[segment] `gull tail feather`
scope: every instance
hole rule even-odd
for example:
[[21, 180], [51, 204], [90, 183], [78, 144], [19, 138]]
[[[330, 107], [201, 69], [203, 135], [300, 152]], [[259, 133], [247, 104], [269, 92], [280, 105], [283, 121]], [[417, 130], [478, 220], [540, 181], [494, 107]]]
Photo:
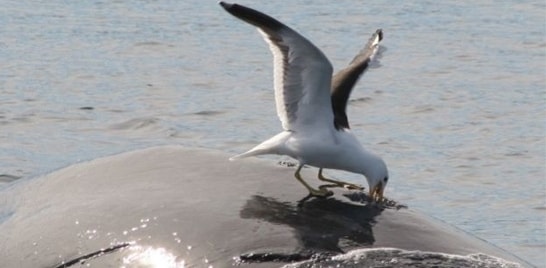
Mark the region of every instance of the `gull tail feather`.
[[243, 158], [260, 155], [267, 154], [285, 154], [284, 144], [291, 134], [291, 133], [286, 131], [278, 134], [256, 146], [247, 152], [228, 158], [232, 161]]
[[229, 158], [230, 161], [234, 161], [239, 159], [244, 158], [260, 155], [264, 154], [268, 154], [270, 153], [269, 151], [271, 150], [267, 149], [255, 148], [244, 153], [233, 156]]

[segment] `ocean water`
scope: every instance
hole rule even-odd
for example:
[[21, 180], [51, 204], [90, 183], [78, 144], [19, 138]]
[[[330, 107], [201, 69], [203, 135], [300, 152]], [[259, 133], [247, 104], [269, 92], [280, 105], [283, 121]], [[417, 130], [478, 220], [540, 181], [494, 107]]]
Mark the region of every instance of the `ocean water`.
[[[285, 1], [267, 2], [246, 0], [240, 2], [276, 17], [313, 41], [330, 59], [335, 69], [343, 68], [361, 48], [377, 28], [383, 28], [385, 37], [378, 62], [364, 76], [354, 90], [348, 111], [352, 128], [364, 145], [384, 157], [391, 173], [386, 195], [501, 247], [538, 266], [546, 266], [546, 99], [546, 26], [544, 1], [413, 1], [365, 2], [359, 1]], [[271, 56], [266, 44], [252, 27], [235, 19], [221, 9], [215, 1], [57, 1], [0, 1], [2, 8], [0, 19], [0, 164], [0, 185], [6, 185], [20, 178], [28, 178], [83, 161], [120, 152], [162, 144], [179, 144], [240, 153], [282, 130], [274, 109]], [[363, 184], [363, 177], [330, 170], [331, 175]], [[287, 160], [282, 157], [269, 157], [272, 161]]]

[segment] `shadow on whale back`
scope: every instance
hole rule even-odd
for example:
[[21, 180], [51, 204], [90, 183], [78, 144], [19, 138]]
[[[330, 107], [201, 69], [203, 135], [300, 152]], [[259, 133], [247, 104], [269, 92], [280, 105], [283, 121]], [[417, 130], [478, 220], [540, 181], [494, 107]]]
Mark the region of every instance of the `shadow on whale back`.
[[[102, 158], [71, 166], [41, 177], [21, 180], [0, 190], [0, 259], [5, 267], [160, 267], [228, 267], [236, 265], [243, 267], [311, 267], [318, 264], [349, 267], [373, 266], [386, 263], [395, 267], [457, 267], [469, 265], [519, 267], [509, 261], [526, 264], [516, 257], [486, 242], [406, 208], [383, 208], [354, 200], [357, 194], [338, 189], [333, 197], [326, 199], [313, 199], [298, 203], [307, 193], [292, 176], [293, 170], [258, 159], [230, 162], [226, 153], [201, 149], [190, 149], [177, 146], [165, 146], [146, 149]], [[312, 177], [311, 171], [303, 169], [303, 175]]]

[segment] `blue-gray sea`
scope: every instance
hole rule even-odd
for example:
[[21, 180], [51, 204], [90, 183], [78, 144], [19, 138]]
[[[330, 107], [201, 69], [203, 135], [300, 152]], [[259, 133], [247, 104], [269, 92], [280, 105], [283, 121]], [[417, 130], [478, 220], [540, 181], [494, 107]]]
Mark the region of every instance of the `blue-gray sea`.
[[[542, 1], [325, 1], [245, 1], [240, 2], [276, 17], [313, 41], [329, 58], [336, 69], [343, 68], [361, 48], [377, 27], [384, 30], [383, 48], [377, 62], [363, 77], [353, 93], [348, 112], [353, 131], [366, 147], [382, 156], [389, 165], [391, 179], [386, 190], [387, 196], [466, 231], [509, 251], [538, 266], [546, 266], [546, 131], [546, 3]], [[282, 130], [275, 111], [272, 83], [272, 58], [267, 45], [253, 28], [229, 15], [212, 0], [66, 1], [38, 1], [0, 0], [0, 172], [0, 185], [6, 185], [20, 178], [30, 178], [79, 162], [130, 150], [164, 144], [176, 144], [217, 149], [236, 154], [244, 151]], [[353, 174], [330, 171], [331, 175], [364, 184], [362, 177]], [[286, 158], [270, 157], [273, 162]]]

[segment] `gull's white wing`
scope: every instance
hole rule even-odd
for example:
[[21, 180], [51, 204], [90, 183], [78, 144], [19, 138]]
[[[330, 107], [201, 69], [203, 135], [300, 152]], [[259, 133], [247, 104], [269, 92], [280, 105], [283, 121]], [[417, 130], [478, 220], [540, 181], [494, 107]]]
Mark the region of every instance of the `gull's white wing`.
[[220, 2], [221, 6], [232, 15], [257, 27], [270, 46], [274, 59], [274, 84], [277, 113], [285, 130], [298, 131], [309, 129], [311, 125], [318, 127], [333, 127], [333, 115], [330, 97], [332, 66], [323, 53], [309, 41], [295, 31], [273, 18], [255, 10], [239, 5]]

